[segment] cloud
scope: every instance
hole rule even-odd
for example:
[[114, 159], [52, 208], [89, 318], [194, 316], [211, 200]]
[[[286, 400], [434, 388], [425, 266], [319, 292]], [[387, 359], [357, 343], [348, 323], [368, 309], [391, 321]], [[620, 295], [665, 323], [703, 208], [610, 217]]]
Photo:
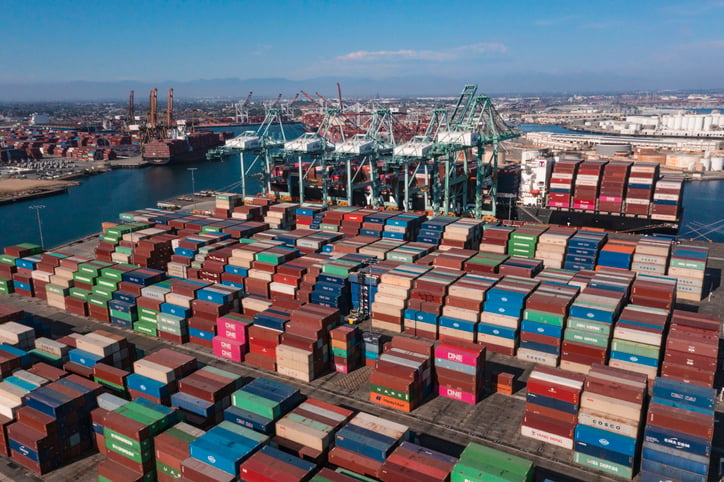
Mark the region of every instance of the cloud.
[[505, 53], [508, 47], [501, 43], [491, 42], [489, 43], [479, 43], [455, 47], [447, 49], [431, 50], [417, 50], [407, 49], [391, 51], [370, 51], [360, 50], [336, 57], [336, 60], [348, 62], [358, 62], [387, 60], [391, 61], [408, 60], [420, 60], [436, 62], [442, 62], [453, 61], [480, 55], [488, 54]]

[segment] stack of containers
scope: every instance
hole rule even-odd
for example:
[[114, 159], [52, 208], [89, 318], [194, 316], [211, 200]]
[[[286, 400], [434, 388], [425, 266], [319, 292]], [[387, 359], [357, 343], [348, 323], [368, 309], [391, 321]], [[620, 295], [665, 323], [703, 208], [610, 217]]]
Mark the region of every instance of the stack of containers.
[[576, 463], [626, 479], [632, 479], [635, 471], [639, 446], [643, 407], [648, 388], [646, 375], [601, 365], [594, 365], [586, 378], [580, 406], [575, 434], [574, 459]]
[[402, 332], [404, 311], [409, 293], [415, 279], [429, 270], [429, 267], [404, 263], [394, 268], [381, 275], [377, 293], [371, 309], [372, 327], [376, 329], [382, 329], [399, 333]]
[[459, 340], [471, 342], [476, 342], [477, 325], [480, 320], [480, 313], [487, 291], [497, 282], [497, 278], [488, 277], [472, 274], [465, 274], [449, 286], [448, 291], [439, 321], [439, 340]]
[[231, 406], [224, 410], [224, 419], [235, 424], [240, 425], [271, 436], [274, 436], [274, 424], [278, 419], [300, 403], [303, 397], [297, 388], [265, 378], [257, 378], [233, 393], [231, 397]]
[[288, 322], [288, 315], [278, 311], [272, 313], [265, 309], [262, 313], [255, 315], [255, 324], [248, 328], [249, 351], [245, 357], [245, 363], [261, 368], [272, 371], [276, 371], [276, 348], [281, 341], [281, 337], [283, 333], [283, 327], [276, 327], [262, 326], [258, 324], [259, 320], [265, 323], [264, 318], [258, 316], [262, 314], [270, 315], [274, 315], [282, 324]]
[[682, 201], [683, 179], [664, 177], [655, 184], [651, 213], [651, 218], [656, 220], [675, 221], [679, 220], [679, 212]]
[[521, 322], [520, 345], [517, 355], [519, 359], [554, 367], [559, 365], [561, 341], [570, 306], [578, 293], [579, 287], [545, 282], [539, 285], [526, 301], [523, 321]]
[[76, 375], [69, 375], [65, 377], [32, 390], [23, 397], [24, 407], [15, 411], [17, 421], [5, 427], [5, 439], [9, 448], [9, 455], [14, 461], [40, 475], [48, 472], [83, 454], [92, 447], [90, 412], [97, 407], [96, 397], [100, 394], [101, 386]]
[[319, 225], [321, 221], [323, 213], [327, 208], [324, 206], [309, 205], [305, 204], [304, 205], [297, 207], [295, 211], [295, 222], [298, 227], [310, 229], [319, 229]]
[[661, 376], [665, 378], [713, 388], [718, 365], [719, 350], [720, 318], [716, 315], [706, 315], [675, 310], [672, 314], [670, 328], [666, 343], [666, 348], [661, 372]]
[[458, 218], [445, 216], [436, 216], [425, 221], [421, 224], [419, 232], [415, 240], [419, 242], [440, 245], [443, 238], [443, 234], [447, 226], [458, 220]]
[[217, 333], [217, 319], [221, 316], [225, 315], [238, 309], [239, 289], [219, 284], [209, 285], [196, 291], [196, 299], [191, 300], [190, 304], [193, 316], [188, 320], [189, 330], [189, 340], [193, 343], [199, 344], [208, 348], [213, 348], [213, 340]]
[[709, 470], [712, 454], [712, 441], [714, 433], [716, 394], [714, 389], [662, 378], [656, 378], [653, 383], [653, 397], [649, 405], [641, 462], [641, 477], [643, 481], [656, 480], [679, 480], [703, 482], [708, 480]]
[[295, 221], [295, 212], [299, 204], [287, 203], [271, 204], [264, 218], [264, 222], [269, 224], [270, 227], [276, 229], [293, 229]]
[[144, 398], [159, 404], [170, 405], [171, 395], [178, 390], [178, 380], [189, 375], [197, 369], [197, 362], [194, 357], [180, 353], [170, 349], [164, 348], [133, 363], [133, 372], [126, 379], [129, 392], [132, 399]]
[[569, 311], [569, 319], [564, 333], [560, 366], [565, 369], [581, 373], [587, 373], [593, 363], [605, 364], [607, 360], [610, 339], [613, 331], [613, 324], [623, 307], [625, 294], [618, 292], [589, 286], [583, 289], [573, 302]]
[[630, 298], [631, 303], [643, 306], [662, 309], [668, 312], [670, 312], [674, 305], [677, 280], [675, 278], [660, 276], [655, 276], [644, 274], [638, 274], [632, 286]]
[[242, 378], [238, 375], [209, 366], [205, 366], [178, 381], [178, 392], [171, 395], [171, 405], [176, 408], [185, 417], [186, 421], [201, 428], [207, 428], [223, 420], [223, 410], [229, 406], [231, 393], [242, 386]]
[[107, 412], [100, 423], [103, 428], [103, 435], [105, 442], [105, 452], [106, 458], [99, 466], [99, 480], [117, 481], [120, 474], [124, 474], [128, 471], [132, 471], [135, 478], [127, 480], [154, 480], [156, 475], [156, 464], [153, 438], [168, 428], [180, 421], [178, 413], [172, 409], [146, 400], [140, 400], [127, 403], [112, 411]]
[[366, 236], [382, 237], [384, 226], [389, 218], [396, 216], [400, 212], [396, 211], [381, 211], [366, 216], [362, 225], [360, 233]]
[[385, 346], [384, 352], [378, 358], [376, 367], [370, 375], [370, 401], [387, 407], [410, 412], [418, 406], [432, 393], [433, 385], [432, 368], [432, 359], [433, 344], [398, 336], [393, 338], [391, 342]]
[[705, 286], [704, 281], [708, 260], [709, 249], [705, 247], [680, 245], [674, 247], [671, 257], [667, 275], [677, 278], [677, 299], [697, 302], [701, 300]]
[[535, 259], [529, 259], [513, 256], [501, 264], [498, 271], [502, 275], [509, 275], [526, 278], [534, 278], [543, 268], [543, 261]]
[[635, 248], [631, 270], [640, 273], [655, 275], [665, 275], [669, 264], [669, 258], [672, 242], [667, 239], [661, 239], [650, 237], [641, 237], [638, 242]]
[[539, 238], [547, 229], [544, 227], [531, 226], [517, 228], [510, 236], [507, 246], [507, 253], [512, 256], [519, 256], [528, 258], [532, 258], [535, 256], [536, 248]]
[[507, 255], [482, 252], [482, 251], [473, 256], [464, 263], [464, 270], [470, 273], [479, 274], [489, 274], [498, 273], [501, 265], [510, 258]]
[[91, 377], [93, 366], [97, 363], [103, 363], [121, 369], [129, 369], [135, 359], [135, 347], [127, 341], [124, 337], [100, 330], [83, 335], [79, 335], [72, 337], [67, 337], [69, 342], [76, 343], [68, 353], [69, 362], [64, 365], [65, 369], [83, 374]]
[[534, 475], [534, 468], [533, 463], [525, 459], [474, 443], [470, 442], [462, 452], [450, 475], [451, 482], [475, 481], [484, 480], [503, 480], [513, 482], [532, 482]]
[[30, 350], [34, 348], [35, 342], [35, 332], [34, 328], [14, 321], [8, 321], [0, 325], [0, 343], [11, 345], [22, 350]]
[[589, 160], [580, 164], [576, 177], [573, 202], [572, 208], [577, 209], [588, 210], [592, 211], [597, 209], [596, 204], [599, 194], [599, 186], [601, 183], [602, 172], [608, 161], [593, 161]]
[[562, 159], [555, 163], [549, 185], [550, 189], [548, 197], [548, 207], [561, 208], [569, 209], [572, 204], [572, 195], [576, 181], [576, 175], [579, 164], [583, 161], [574, 159]]
[[449, 480], [450, 474], [458, 459], [424, 447], [408, 442], [402, 442], [387, 458], [381, 469], [380, 478], [383, 482], [444, 482]]
[[66, 344], [46, 338], [42, 337], [35, 340], [35, 348], [29, 352], [33, 357], [35, 359], [43, 361], [58, 368], [68, 361], [68, 353], [71, 348]]
[[223, 421], [191, 442], [189, 446], [190, 458], [185, 460], [182, 464], [182, 478], [190, 480], [213, 480], [222, 482], [236, 480], [240, 477], [240, 467], [241, 463], [268, 441], [268, 437], [262, 434], [227, 421]]
[[364, 356], [365, 366], [375, 368], [378, 359], [384, 348], [383, 335], [377, 333], [367, 332], [363, 332], [362, 336], [364, 347]]
[[636, 241], [616, 240], [609, 239], [604, 246], [600, 250], [597, 262], [597, 267], [605, 267], [626, 270], [630, 270], [633, 259], [633, 256], [637, 245]]
[[538, 284], [538, 281], [512, 276], [507, 276], [493, 287], [487, 290], [480, 322], [477, 326], [477, 342], [486, 347], [489, 351], [514, 356], [519, 342], [519, 330], [526, 300]]
[[240, 465], [240, 479], [251, 482], [261, 482], [271, 480], [279, 482], [292, 482], [308, 480], [316, 470], [316, 464], [287, 453], [268, 445], [263, 447]]
[[182, 478], [182, 465], [183, 461], [190, 457], [190, 444], [206, 432], [194, 427], [184, 422], [181, 422], [166, 430], [154, 438], [154, 449], [156, 461], [156, 469], [157, 477], [159, 482], [170, 482]]
[[385, 220], [384, 229], [382, 233], [382, 239], [393, 239], [398, 240], [411, 241], [416, 238], [422, 223], [426, 218], [425, 214], [401, 213]]
[[243, 199], [241, 195], [233, 193], [217, 193], [215, 197], [215, 202], [214, 217], [221, 218], [229, 218], [232, 210], [243, 203]]
[[379, 478], [381, 473], [384, 462], [397, 445], [409, 436], [409, 427], [362, 412], [356, 415], [345, 425], [337, 431], [335, 438], [335, 446], [329, 453], [329, 463], [351, 470], [359, 474]]
[[444, 250], [451, 248], [477, 249], [480, 243], [483, 229], [483, 224], [481, 220], [465, 219], [459, 219], [452, 223], [445, 225], [442, 240], [440, 244], [440, 249]]
[[625, 191], [628, 184], [629, 171], [632, 163], [627, 161], [610, 161], [604, 168], [603, 175], [601, 179], [597, 210], [602, 212], [621, 213], [623, 208], [623, 202], [625, 195]]
[[511, 233], [514, 233], [515, 228], [504, 226], [489, 226], [484, 230], [479, 249], [479, 251], [500, 254], [506, 254], [506, 250]]
[[219, 356], [233, 360], [238, 362], [242, 362], [248, 350], [248, 331], [253, 322], [252, 318], [238, 313], [229, 313], [216, 319], [217, 333], [213, 340], [214, 353]]
[[593, 270], [597, 262], [599, 252], [608, 235], [604, 232], [598, 232], [587, 230], [580, 230], [569, 239], [563, 268], [573, 270]]
[[409, 242], [391, 250], [385, 254], [387, 260], [405, 263], [414, 263], [428, 254], [435, 248], [435, 245], [422, 243]]
[[404, 333], [434, 340], [438, 338], [438, 319], [441, 313], [441, 307], [447, 294], [449, 286], [465, 273], [459, 270], [443, 268], [436, 268], [423, 274], [414, 280], [413, 287], [410, 291], [406, 309], [404, 313]]
[[298, 456], [315, 462], [322, 463], [333, 443], [336, 431], [351, 418], [354, 412], [314, 398], [309, 398], [284, 416], [276, 422], [276, 435], [272, 440], [275, 444], [288, 450]]
[[625, 369], [634, 372], [645, 374], [652, 380], [658, 375], [661, 357], [661, 349], [668, 322], [670, 312], [666, 310], [633, 304], [629, 304], [623, 309], [616, 322], [613, 332], [610, 357], [608, 364], [613, 367]]
[[435, 348], [435, 357], [434, 364], [439, 396], [463, 401], [474, 405], [482, 399], [484, 390], [485, 368], [485, 347], [475, 343], [451, 340], [438, 344]]
[[659, 177], [660, 163], [634, 163], [630, 170], [626, 193], [624, 213], [628, 214], [648, 216], [650, 213], [651, 203], [654, 187]]
[[363, 346], [362, 333], [358, 327], [346, 325], [334, 328], [330, 331], [331, 345], [334, 367], [335, 371], [343, 373], [350, 373], [362, 365], [364, 351]]
[[576, 228], [560, 227], [553, 226], [539, 236], [534, 257], [543, 261], [545, 267], [550, 268], [562, 268], [569, 239], [576, 232]]
[[292, 312], [284, 333], [281, 338], [281, 342], [275, 349], [277, 369], [278, 373], [308, 382], [327, 373], [329, 369], [329, 354], [330, 338], [329, 331], [340, 323], [340, 310], [315, 304], [309, 303]]
[[570, 450], [574, 447], [574, 433], [577, 422], [581, 396], [585, 380], [584, 375], [550, 367], [536, 366], [530, 375], [527, 384], [527, 396], [521, 431], [522, 436], [529, 437]]

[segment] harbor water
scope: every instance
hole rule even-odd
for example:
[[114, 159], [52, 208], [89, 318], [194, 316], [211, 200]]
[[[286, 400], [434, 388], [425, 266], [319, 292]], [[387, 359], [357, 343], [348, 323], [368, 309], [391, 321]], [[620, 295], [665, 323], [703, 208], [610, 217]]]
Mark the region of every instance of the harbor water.
[[[195, 187], [197, 192], [203, 190], [224, 190], [240, 180], [240, 159], [235, 155], [223, 161], [149, 167], [142, 169], [121, 169], [83, 179], [80, 186], [72, 188], [65, 194], [0, 206], [0, 247], [25, 242], [40, 242], [36, 212], [29, 206], [41, 205], [45, 206], [40, 212], [45, 247], [52, 247], [88, 235], [99, 232], [102, 221], [116, 221], [120, 212], [156, 206], [157, 202], [191, 192], [192, 188], [191, 172], [187, 168], [194, 167]], [[700, 228], [722, 220], [721, 211], [714, 207], [717, 201], [724, 198], [724, 181], [687, 182], [684, 191], [684, 213], [680, 232], [686, 238], [694, 238], [712, 228]], [[301, 124], [285, 126], [286, 139], [294, 139], [303, 132]], [[707, 233], [705, 239], [724, 243], [724, 229]], [[258, 181], [253, 177], [247, 176], [248, 193], [258, 190]], [[559, 126], [534, 126], [546, 128], [557, 128], [556, 132], [566, 132]], [[245, 154], [247, 163], [254, 161], [253, 154]], [[250, 127], [225, 128], [239, 132]], [[533, 130], [532, 126], [526, 125], [524, 130]], [[690, 231], [690, 227], [696, 228], [699, 233]]]

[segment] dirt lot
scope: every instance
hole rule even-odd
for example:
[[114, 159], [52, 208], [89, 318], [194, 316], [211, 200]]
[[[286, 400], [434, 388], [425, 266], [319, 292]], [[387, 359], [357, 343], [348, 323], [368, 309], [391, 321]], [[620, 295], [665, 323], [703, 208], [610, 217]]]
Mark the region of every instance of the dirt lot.
[[0, 179], [0, 198], [27, 192], [34, 192], [44, 190], [50, 190], [77, 185], [77, 182], [67, 181], [43, 180], [21, 179]]

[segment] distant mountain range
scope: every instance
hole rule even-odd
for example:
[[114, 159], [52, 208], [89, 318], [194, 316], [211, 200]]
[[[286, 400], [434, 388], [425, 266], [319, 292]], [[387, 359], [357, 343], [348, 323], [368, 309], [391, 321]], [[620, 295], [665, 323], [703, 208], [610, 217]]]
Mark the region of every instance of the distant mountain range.
[[538, 74], [492, 75], [481, 78], [459, 79], [448, 77], [434, 77], [416, 76], [381, 79], [322, 77], [304, 80], [291, 80], [280, 78], [254, 79], [203, 79], [188, 81], [172, 81], [156, 82], [125, 80], [121, 81], [69, 81], [26, 83], [0, 83], [0, 102], [14, 101], [19, 102], [35, 101], [126, 100], [130, 90], [135, 90], [137, 100], [143, 102], [151, 88], [158, 87], [160, 99], [169, 87], [174, 87], [176, 99], [223, 98], [242, 99], [251, 90], [255, 99], [270, 98], [282, 93], [285, 98], [290, 98], [297, 92], [304, 90], [313, 96], [316, 91], [328, 97], [336, 97], [336, 81], [341, 83], [343, 97], [396, 97], [451, 96], [457, 95], [466, 83], [478, 83], [480, 92], [491, 94], [531, 94], [554, 93], [578, 94], [622, 92], [626, 91], [672, 89], [703, 90], [715, 87], [707, 85], [685, 85], [683, 79], [667, 78], [646, 79], [612, 74]]

